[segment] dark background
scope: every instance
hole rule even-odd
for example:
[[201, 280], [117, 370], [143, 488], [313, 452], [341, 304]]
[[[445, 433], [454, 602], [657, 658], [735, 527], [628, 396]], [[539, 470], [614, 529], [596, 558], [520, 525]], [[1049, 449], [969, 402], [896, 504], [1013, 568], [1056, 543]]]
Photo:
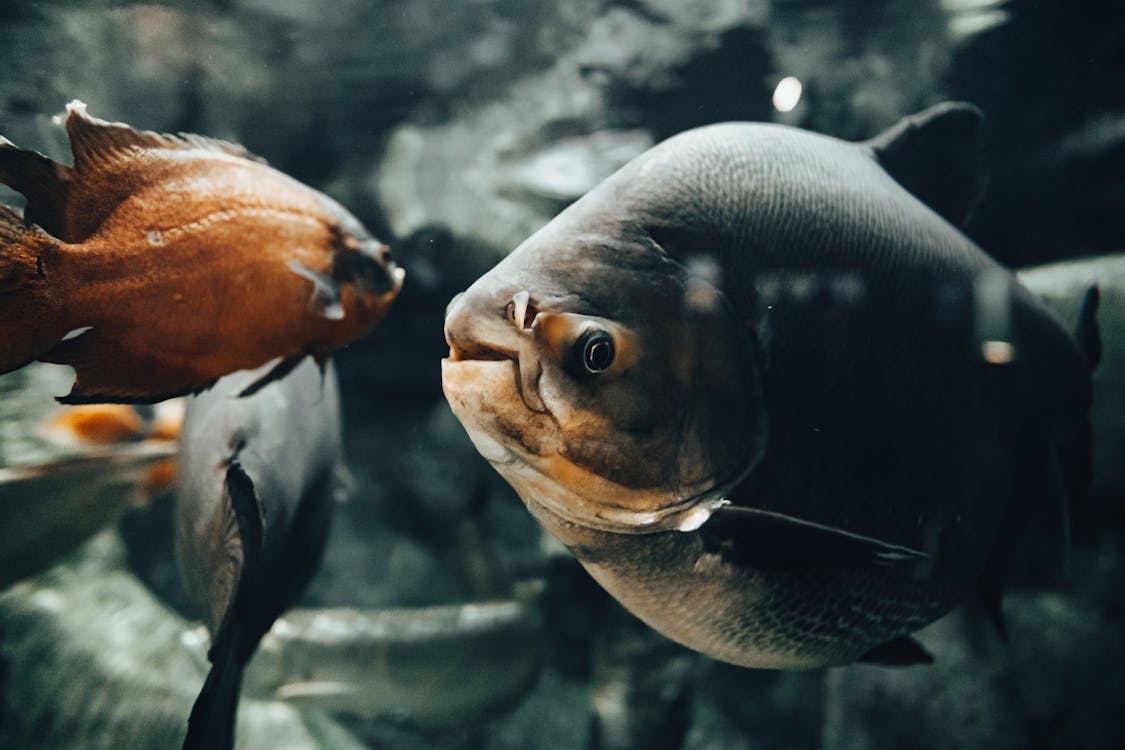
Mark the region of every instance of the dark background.
[[[939, 658], [933, 668], [892, 671], [863, 667], [788, 674], [739, 670], [702, 659], [653, 635], [605, 597], [564, 553], [550, 547], [510, 490], [477, 455], [441, 398], [438, 361], [445, 354], [441, 323], [446, 302], [569, 202], [654, 141], [695, 125], [731, 119], [774, 120], [852, 139], [867, 138], [904, 115], [945, 99], [971, 100], [985, 112], [990, 189], [967, 231], [986, 250], [1012, 267], [1117, 250], [1125, 233], [1125, 10], [1118, 0], [856, 0], [570, 0], [415, 0], [123, 2], [88, 0], [5, 1], [0, 7], [0, 132], [17, 144], [66, 159], [65, 135], [50, 120], [73, 97], [87, 102], [91, 114], [151, 130], [196, 132], [241, 142], [275, 166], [338, 198], [392, 247], [408, 274], [405, 289], [378, 330], [338, 354], [355, 495], [342, 509], [323, 570], [305, 596], [306, 605], [414, 606], [507, 596], [519, 581], [544, 579], [547, 666], [537, 688], [510, 713], [444, 732], [422, 732], [402, 722], [351, 719], [350, 727], [377, 748], [740, 748], [744, 747], [1087, 748], [1125, 745], [1122, 674], [1120, 529], [1100, 518], [1082, 530], [1069, 574], [1024, 583], [1007, 602], [1014, 642], [1003, 647], [969, 615], [937, 624], [925, 637]], [[166, 501], [124, 522], [134, 568], [168, 602], [188, 612], [170, 557], [170, 510]], [[789, 74], [802, 80], [805, 92], [796, 110], [780, 114], [770, 103], [775, 83]], [[609, 711], [604, 695], [624, 696]]]

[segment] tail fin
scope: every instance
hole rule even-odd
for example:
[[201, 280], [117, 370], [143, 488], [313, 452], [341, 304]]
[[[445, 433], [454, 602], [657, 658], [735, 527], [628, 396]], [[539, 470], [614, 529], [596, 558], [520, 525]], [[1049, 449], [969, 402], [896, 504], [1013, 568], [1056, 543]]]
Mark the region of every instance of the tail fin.
[[5, 206], [0, 206], [0, 374], [19, 368], [43, 354], [57, 342], [50, 336], [57, 310], [43, 293], [47, 281], [40, 272], [40, 254], [55, 243], [51, 237], [36, 227], [27, 226], [19, 215]]
[[213, 665], [206, 679], [188, 720], [188, 731], [181, 750], [230, 750], [234, 747], [235, 726], [239, 696], [241, 688], [243, 663], [238, 650], [229, 642], [212, 650]]
[[1085, 360], [1090, 370], [1095, 369], [1100, 360], [1101, 354], [1101, 345], [1100, 334], [1096, 316], [1100, 298], [1099, 289], [1096, 284], [1090, 286], [1084, 294], [1078, 313], [1074, 331], [1074, 337]]
[[[1070, 524], [1084, 511], [1084, 500], [1093, 480], [1093, 432], [1089, 413], [1090, 403], [1087, 399], [1083, 413], [1076, 418], [1072, 427], [1059, 446], [1058, 455], [1069, 501], [1067, 509], [1068, 531]], [[1097, 285], [1091, 285], [1083, 295], [1072, 335], [1089, 370], [1093, 372], [1100, 360], [1102, 351], [1099, 328], [1096, 317], [1100, 297]]]
[[0, 136], [0, 182], [22, 194], [27, 198], [26, 219], [29, 224], [37, 224], [56, 236], [63, 236], [65, 224], [65, 209], [71, 177], [71, 169], [37, 152], [18, 148], [7, 139]]

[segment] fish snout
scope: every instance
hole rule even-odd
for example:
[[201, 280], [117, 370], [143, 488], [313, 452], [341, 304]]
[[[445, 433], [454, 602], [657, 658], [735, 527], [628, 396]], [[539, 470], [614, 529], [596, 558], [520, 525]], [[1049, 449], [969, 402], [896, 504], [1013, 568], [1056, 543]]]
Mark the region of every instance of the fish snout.
[[388, 246], [371, 238], [361, 241], [345, 242], [336, 252], [333, 263], [333, 276], [341, 281], [357, 283], [377, 295], [397, 294], [402, 285], [406, 271], [397, 264]]
[[450, 350], [449, 359], [455, 362], [465, 360], [514, 360], [518, 358], [519, 345], [515, 332], [504, 317], [504, 308], [497, 309], [489, 298], [475, 293], [471, 289], [455, 296], [447, 306], [444, 327], [445, 338]]

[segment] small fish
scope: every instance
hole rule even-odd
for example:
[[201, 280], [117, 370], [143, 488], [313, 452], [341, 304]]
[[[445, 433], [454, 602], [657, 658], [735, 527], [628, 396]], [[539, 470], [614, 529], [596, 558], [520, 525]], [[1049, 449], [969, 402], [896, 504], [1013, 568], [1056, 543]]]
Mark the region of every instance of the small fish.
[[1007, 557], [1024, 518], [1037, 509], [1056, 515], [1061, 536], [1066, 503], [1081, 492], [1087, 480], [1090, 373], [1097, 359], [1096, 291], [1088, 293], [1075, 337], [1006, 271], [957, 230], [984, 190], [978, 109], [949, 102], [913, 116], [868, 142], [852, 143], [776, 124], [727, 123], [687, 131], [644, 153], [572, 205], [449, 304], [444, 328], [451, 354], [442, 364], [444, 394], [479, 451], [517, 491], [533, 515], [628, 609], [666, 636], [717, 659], [749, 667], [804, 668], [849, 662], [920, 663], [932, 658], [907, 635], [979, 589], [1002, 626], [999, 592]]
[[222, 379], [209, 392], [188, 399], [180, 445], [180, 466], [176, 502], [176, 552], [185, 587], [203, 610], [212, 641], [209, 657], [213, 664], [190, 715], [184, 747], [217, 750], [232, 747], [243, 668], [274, 621], [295, 601], [319, 566], [342, 476], [339, 400], [333, 368], [320, 372], [311, 362], [305, 362], [249, 397], [239, 396], [262, 372], [239, 372]]
[[[368, 747], [326, 716], [348, 715], [352, 725], [388, 718], [428, 728], [470, 728], [524, 697], [540, 671], [544, 634], [536, 603], [499, 598], [485, 602], [391, 610], [342, 608], [294, 610], [277, 621], [246, 669], [245, 699], [238, 712], [239, 750], [341, 750]], [[204, 681], [206, 640], [197, 627], [168, 608], [126, 565], [127, 552], [118, 533], [107, 529], [51, 570], [0, 592], [0, 661], [7, 669], [0, 687], [4, 711], [0, 731], [0, 748], [171, 748], [184, 742], [184, 718], [195, 698], [188, 690]], [[96, 692], [97, 699], [78, 698]]]
[[254, 159], [240, 146], [191, 134], [175, 136], [142, 131], [90, 117], [81, 101], [68, 105], [65, 123], [75, 162], [70, 168], [0, 138], [0, 180], [28, 198], [23, 217], [0, 205], [0, 374], [38, 360], [74, 366], [77, 380], [64, 403], [111, 402], [149, 403], [205, 389], [225, 374], [280, 358], [281, 362], [248, 392], [283, 374], [308, 355], [322, 362], [330, 352], [362, 335], [382, 317], [400, 288], [404, 274], [381, 245], [339, 203]]
[[175, 462], [175, 443], [161, 440], [143, 442], [93, 449], [84, 454], [30, 466], [0, 467], [0, 514], [5, 520], [0, 526], [0, 591], [15, 582], [46, 569], [106, 526], [114, 522], [130, 507], [144, 504], [171, 486], [167, 476]]
[[485, 601], [425, 607], [376, 610], [346, 608], [294, 610], [283, 615], [266, 636], [246, 673], [246, 697], [283, 700], [302, 709], [365, 717], [382, 716], [408, 720], [413, 727], [444, 728], [477, 724], [522, 700], [541, 672], [544, 635], [537, 603], [495, 597]]
[[130, 441], [142, 437], [145, 429], [144, 423], [134, 407], [124, 404], [90, 404], [73, 406], [62, 409], [51, 418], [44, 427], [44, 433], [53, 440], [95, 445], [103, 445]]
[[[0, 460], [0, 514], [5, 520], [0, 526], [0, 590], [57, 562], [103, 528], [115, 522], [128, 508], [144, 505], [173, 487], [175, 472], [175, 435], [179, 427], [171, 416], [147, 424], [133, 407], [118, 404], [59, 407], [44, 393], [40, 399], [19, 391], [33, 390], [44, 381], [34, 370], [51, 366], [40, 365], [9, 377], [27, 374], [24, 386], [12, 392], [0, 385], [6, 408], [0, 410], [0, 422], [16, 426], [36, 421], [45, 422], [34, 439], [42, 444], [27, 457], [7, 465]], [[36, 413], [41, 403], [50, 409], [40, 421]], [[162, 405], [162, 413], [175, 407]], [[0, 459], [5, 452], [0, 439]]]

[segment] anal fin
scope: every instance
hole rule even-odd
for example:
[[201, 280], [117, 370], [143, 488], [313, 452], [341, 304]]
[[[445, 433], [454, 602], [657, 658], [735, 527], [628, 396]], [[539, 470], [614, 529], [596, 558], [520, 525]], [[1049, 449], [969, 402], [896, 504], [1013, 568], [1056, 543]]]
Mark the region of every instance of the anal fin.
[[71, 366], [75, 371], [76, 379], [70, 393], [56, 399], [60, 403], [69, 404], [116, 403], [149, 404], [203, 390], [214, 384], [214, 380], [190, 381], [190, 374], [178, 368], [135, 358], [114, 343], [104, 330], [93, 328], [84, 331], [79, 335], [61, 340], [47, 352], [38, 357], [41, 361]]

